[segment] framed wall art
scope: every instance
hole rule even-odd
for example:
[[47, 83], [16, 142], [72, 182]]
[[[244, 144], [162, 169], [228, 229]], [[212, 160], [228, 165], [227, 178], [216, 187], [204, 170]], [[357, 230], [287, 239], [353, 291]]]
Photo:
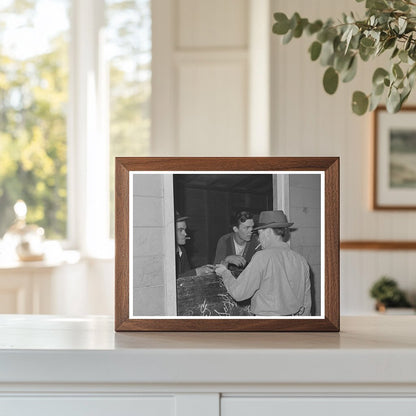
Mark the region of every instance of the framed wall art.
[[141, 158], [116, 158], [116, 210], [115, 331], [339, 331], [339, 159], [335, 157], [308, 158]]
[[377, 210], [411, 210], [416, 209], [416, 107], [403, 108], [399, 113], [393, 114], [388, 113], [385, 107], [380, 107], [374, 111], [374, 164], [373, 187], [373, 208]]

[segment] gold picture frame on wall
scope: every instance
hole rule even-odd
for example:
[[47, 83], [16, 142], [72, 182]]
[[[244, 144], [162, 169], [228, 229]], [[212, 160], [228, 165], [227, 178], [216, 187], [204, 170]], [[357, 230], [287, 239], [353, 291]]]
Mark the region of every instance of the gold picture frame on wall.
[[392, 114], [388, 113], [385, 107], [379, 107], [374, 111], [373, 118], [373, 190], [373, 210], [416, 210], [416, 205], [416, 107], [405, 107], [398, 113]]
[[[116, 158], [116, 208], [115, 331], [339, 331], [339, 159], [335, 157], [306, 158]], [[301, 298], [302, 307], [294, 306], [286, 312], [278, 306], [268, 310], [269, 304], [276, 304], [274, 288], [266, 290], [263, 266], [267, 255], [266, 235], [273, 240], [277, 234], [280, 245], [309, 269], [307, 278], [296, 276], [293, 281]], [[231, 267], [232, 260], [221, 260], [217, 253], [221, 238], [240, 230], [227, 220], [229, 211], [243, 210], [248, 207], [252, 213], [243, 219], [250, 228], [246, 246], [259, 237], [253, 257], [237, 271]], [[180, 273], [180, 260], [184, 253], [196, 267], [185, 274]], [[283, 234], [270, 232], [278, 228], [292, 235], [290, 242], [283, 242]], [[255, 275], [259, 287], [251, 288], [250, 297], [246, 289], [253, 281]], [[289, 304], [292, 294], [287, 293], [281, 302]], [[233, 254], [233, 259], [244, 255]]]

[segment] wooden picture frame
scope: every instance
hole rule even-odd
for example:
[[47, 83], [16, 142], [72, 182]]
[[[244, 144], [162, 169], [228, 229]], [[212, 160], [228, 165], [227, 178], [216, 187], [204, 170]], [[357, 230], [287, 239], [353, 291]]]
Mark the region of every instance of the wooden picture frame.
[[378, 107], [373, 114], [373, 210], [416, 210], [416, 204], [416, 162], [416, 107], [403, 107], [399, 113], [393, 114], [388, 113], [385, 107]]
[[[116, 158], [115, 243], [115, 331], [339, 331], [340, 300], [339, 271], [339, 157], [256, 157], [232, 158], [124, 157]], [[220, 204], [215, 198], [225, 198], [236, 206], [235, 200], [265, 205], [273, 210], [287, 207], [289, 221], [296, 217], [294, 227], [299, 236], [291, 242], [293, 250], [295, 242], [301, 247], [305, 258], [318, 258], [317, 265], [310, 265], [311, 279], [321, 278], [311, 283], [315, 298], [315, 316], [253, 316], [249, 306], [249, 316], [225, 316], [212, 307], [205, 314], [196, 295], [202, 315], [187, 316], [187, 312], [178, 317], [179, 306], [194, 298], [183, 296], [181, 278], [175, 276], [175, 257], [178, 247], [175, 243], [176, 229], [174, 212], [181, 203], [179, 187], [185, 183], [187, 210], [192, 212], [194, 223], [200, 218], [205, 218], [200, 212], [205, 205], [208, 212], [225, 210], [227, 204]], [[263, 194], [258, 181], [263, 180], [266, 185], [272, 180], [272, 196]], [[203, 232], [193, 236], [192, 244], [205, 244], [206, 237]], [[154, 310], [161, 297], [166, 297], [163, 313]], [[199, 181], [204, 189], [194, 189], [192, 184]], [[172, 308], [169, 295], [175, 297], [176, 308]], [[232, 181], [231, 190], [223, 190]], [[222, 189], [213, 188], [214, 181]], [[165, 247], [161, 255], [159, 251], [161, 246]], [[216, 280], [214, 274], [206, 277]], [[205, 280], [199, 280], [203, 284], [207, 284]], [[252, 181], [253, 188], [248, 187]]]

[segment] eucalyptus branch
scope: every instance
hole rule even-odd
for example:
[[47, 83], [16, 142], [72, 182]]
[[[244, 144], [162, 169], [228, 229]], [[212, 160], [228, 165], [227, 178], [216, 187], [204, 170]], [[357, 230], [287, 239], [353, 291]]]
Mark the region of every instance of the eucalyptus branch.
[[323, 85], [326, 92], [333, 95], [336, 91], [340, 80], [344, 82], [350, 82], [357, 74], [357, 60], [367, 61], [392, 50], [390, 59], [392, 63], [389, 68], [377, 68], [374, 72], [372, 82], [372, 91], [369, 95], [357, 90], [353, 93], [352, 108], [355, 113], [361, 115], [376, 108], [383, 96], [387, 92], [386, 101], [387, 109], [391, 112], [398, 112], [414, 87], [416, 75], [416, 22], [416, 3], [409, 0], [366, 0], [366, 19], [356, 19], [353, 14], [347, 15], [334, 26], [333, 19], [328, 19], [325, 23], [320, 20], [312, 22], [296, 13], [290, 19], [283, 13], [274, 13], [276, 22], [273, 26], [273, 32], [278, 35], [283, 35], [283, 43], [288, 43], [294, 38], [298, 38], [307, 33], [315, 38], [309, 49], [310, 56], [313, 61], [319, 60], [320, 64], [326, 68], [323, 79]]

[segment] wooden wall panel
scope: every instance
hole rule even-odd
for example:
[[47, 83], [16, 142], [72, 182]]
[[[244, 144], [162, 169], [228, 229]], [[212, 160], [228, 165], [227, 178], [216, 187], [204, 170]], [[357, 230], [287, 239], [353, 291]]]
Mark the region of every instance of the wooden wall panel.
[[231, 48], [246, 48], [248, 43], [248, 0], [178, 0], [178, 6], [177, 45], [178, 49], [189, 49], [222, 48], [226, 47]]
[[[178, 70], [178, 149], [181, 156], [203, 156], [244, 155], [246, 151], [247, 122], [246, 117], [247, 100], [246, 95], [247, 82], [246, 63], [239, 60], [228, 62], [209, 62], [203, 60], [190, 63], [182, 62]], [[198, 146], [194, 146], [197, 141]]]

